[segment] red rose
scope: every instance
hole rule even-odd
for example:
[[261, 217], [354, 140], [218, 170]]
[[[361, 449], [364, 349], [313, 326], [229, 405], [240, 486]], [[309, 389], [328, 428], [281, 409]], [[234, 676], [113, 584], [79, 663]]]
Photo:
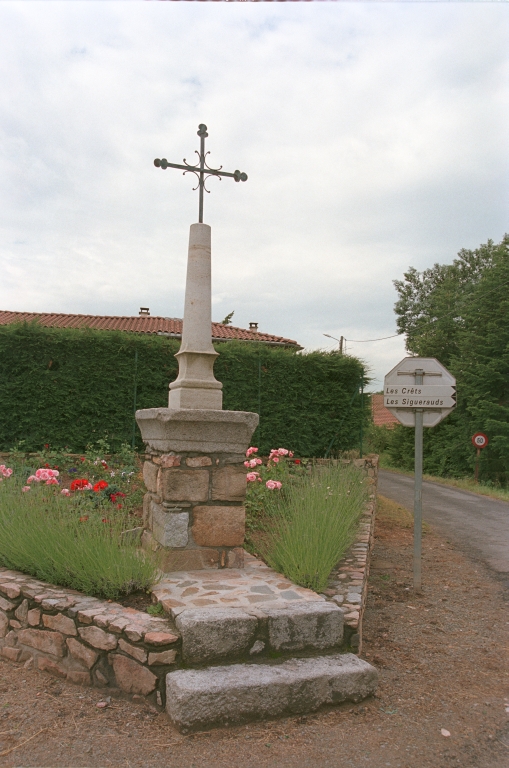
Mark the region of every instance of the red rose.
[[70, 486], [70, 490], [73, 491], [84, 488], [88, 483], [89, 481], [86, 479], [76, 479], [72, 481]]
[[295, 459], [294, 462], [294, 464], [301, 464], [301, 460], [297, 459]]
[[108, 483], [103, 480], [99, 480], [93, 487], [94, 492], [99, 492], [108, 487]]

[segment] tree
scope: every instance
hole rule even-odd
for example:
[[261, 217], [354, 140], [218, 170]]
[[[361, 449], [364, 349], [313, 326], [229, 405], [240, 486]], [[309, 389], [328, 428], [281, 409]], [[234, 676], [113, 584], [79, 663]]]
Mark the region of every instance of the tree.
[[[456, 376], [458, 395], [456, 411], [433, 430], [425, 430], [424, 463], [425, 471], [437, 474], [464, 474], [471, 471], [475, 453], [468, 440], [475, 431], [485, 431], [490, 439], [490, 447], [482, 454], [481, 477], [502, 483], [509, 480], [509, 235], [505, 235], [500, 244], [494, 244], [492, 240], [473, 251], [463, 249], [451, 265], [438, 265], [421, 273], [411, 267], [402, 281], [394, 281], [399, 298], [395, 306], [399, 331], [407, 333], [407, 349], [417, 355], [438, 358]], [[391, 456], [402, 465], [406, 456], [412, 455], [409, 437], [396, 428], [392, 441]]]

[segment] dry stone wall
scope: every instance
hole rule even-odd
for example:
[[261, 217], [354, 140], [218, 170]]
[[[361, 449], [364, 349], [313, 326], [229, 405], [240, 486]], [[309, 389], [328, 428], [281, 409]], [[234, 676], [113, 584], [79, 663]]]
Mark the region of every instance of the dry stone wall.
[[180, 634], [171, 622], [112, 602], [88, 597], [74, 590], [62, 589], [15, 571], [0, 568], [0, 657], [29, 666], [35, 665], [38, 669], [77, 684], [119, 688], [126, 693], [146, 696], [159, 706], [163, 705], [166, 673], [174, 668], [181, 654]]

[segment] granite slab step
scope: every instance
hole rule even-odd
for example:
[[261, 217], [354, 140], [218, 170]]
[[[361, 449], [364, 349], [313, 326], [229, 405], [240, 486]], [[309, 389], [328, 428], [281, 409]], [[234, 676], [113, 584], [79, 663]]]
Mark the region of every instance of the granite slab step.
[[289, 656], [296, 652], [313, 653], [339, 649], [343, 636], [343, 612], [336, 604], [323, 601], [294, 604], [275, 608], [259, 607], [247, 609], [237, 608], [219, 608], [188, 609], [177, 615], [176, 624], [182, 639], [182, 653], [185, 664], [198, 665], [217, 663], [275, 653]]
[[346, 701], [357, 702], [375, 693], [378, 680], [377, 670], [365, 661], [352, 654], [337, 654], [303, 659], [291, 659], [281, 663], [250, 663], [194, 669], [180, 670], [168, 673], [166, 677], [166, 710], [174, 725], [182, 732], [196, 731], [255, 720], [267, 719], [315, 711], [323, 705], [337, 704]]

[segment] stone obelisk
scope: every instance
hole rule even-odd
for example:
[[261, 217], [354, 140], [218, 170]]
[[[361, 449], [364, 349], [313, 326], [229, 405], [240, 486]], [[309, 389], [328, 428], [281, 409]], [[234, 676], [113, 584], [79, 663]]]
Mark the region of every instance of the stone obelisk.
[[182, 342], [178, 353], [179, 371], [177, 379], [170, 384], [169, 408], [153, 408], [136, 411], [136, 417], [146, 448], [143, 472], [147, 492], [144, 498], [144, 520], [146, 528], [142, 539], [145, 547], [161, 551], [163, 571], [175, 571], [242, 566], [245, 525], [244, 501], [246, 490], [245, 452], [259, 419], [256, 413], [222, 410], [222, 385], [214, 378], [213, 365], [218, 354], [212, 344], [211, 317], [211, 228], [202, 222], [204, 175], [227, 175], [238, 181], [248, 179], [245, 174], [214, 171], [206, 167], [204, 145], [206, 126], [200, 125], [198, 134], [201, 138], [200, 165], [195, 167], [174, 165], [158, 159], [155, 166], [186, 168], [200, 176], [200, 222], [191, 226], [190, 232]]
[[169, 409], [192, 408], [222, 410], [222, 384], [215, 379], [213, 372], [214, 361], [218, 355], [212, 344], [211, 331], [211, 227], [202, 223], [192, 224], [190, 230], [182, 342], [177, 356], [179, 363], [179, 371], [178, 378], [170, 384]]

